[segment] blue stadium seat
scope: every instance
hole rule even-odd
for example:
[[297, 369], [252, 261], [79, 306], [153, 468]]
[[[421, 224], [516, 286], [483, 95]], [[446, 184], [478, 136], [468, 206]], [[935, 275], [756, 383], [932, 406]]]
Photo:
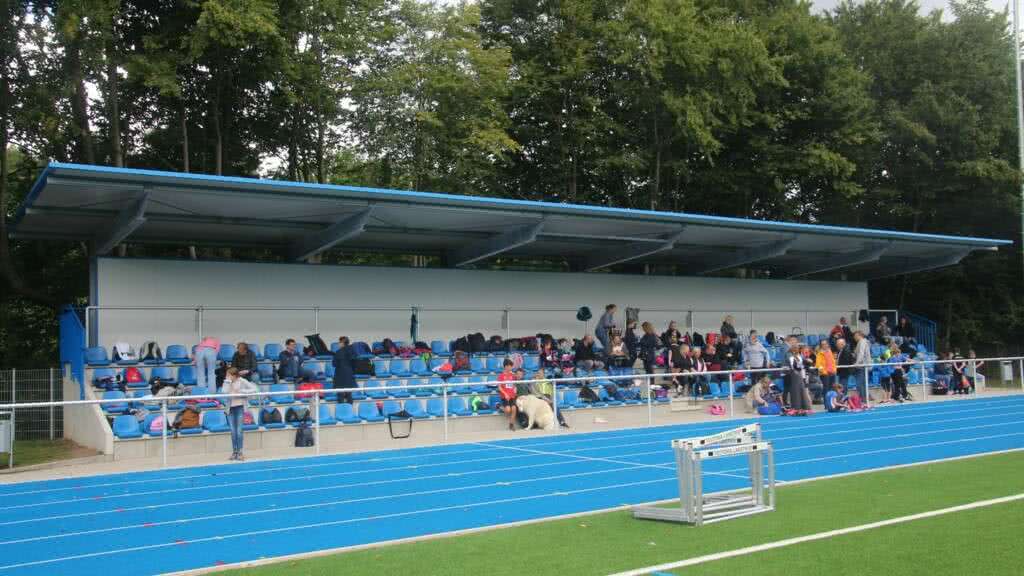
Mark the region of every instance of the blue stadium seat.
[[221, 344], [218, 351], [217, 358], [219, 360], [228, 363], [230, 363], [235, 353], [235, 345], [231, 344]]
[[491, 392], [491, 387], [484, 383], [489, 380], [489, 377], [480, 375], [475, 375], [468, 378], [471, 385], [471, 393], [487, 393]]
[[[99, 388], [114, 389], [116, 382], [117, 371], [113, 368], [97, 368], [92, 371], [93, 377], [93, 386]], [[110, 380], [105, 383], [102, 380], [109, 378]]]
[[[127, 401], [124, 402], [108, 403], [101, 404], [105, 413], [112, 414], [123, 414], [127, 411], [129, 406]], [[126, 394], [119, 390], [112, 390], [110, 391], [106, 391], [103, 395], [103, 400], [126, 400]]]
[[178, 383], [188, 386], [193, 386], [197, 383], [197, 379], [194, 366], [190, 365], [183, 365], [178, 368], [177, 377]]
[[413, 375], [420, 376], [431, 376], [433, 373], [425, 361], [421, 357], [411, 359], [409, 368]]
[[212, 433], [219, 432], [226, 432], [230, 431], [230, 427], [228, 423], [227, 417], [225, 412], [221, 410], [212, 410], [202, 412], [202, 427], [207, 431]]
[[[719, 383], [712, 381], [708, 383], [708, 394], [704, 395], [704, 399], [714, 399], [718, 397], [721, 392]], [[725, 393], [728, 394], [728, 392]]]
[[377, 377], [387, 377], [391, 375], [389, 368], [389, 362], [387, 359], [377, 358], [372, 361], [372, 363], [374, 370], [374, 375]]
[[609, 406], [621, 406], [622, 402], [609, 395], [607, 391], [603, 385], [597, 387], [598, 395], [600, 402], [599, 404], [603, 404]]
[[395, 379], [387, 381], [386, 385], [388, 389], [387, 392], [390, 397], [397, 398], [407, 398], [411, 396], [410, 391], [406, 388], [401, 380]]
[[[305, 406], [292, 406], [285, 409], [284, 418], [286, 425], [293, 427], [298, 427], [305, 421], [311, 421], [312, 417], [311, 409]], [[289, 413], [294, 414], [295, 420], [289, 421]]]
[[354, 413], [353, 404], [341, 403], [336, 405], [335, 414], [336, 421], [337, 421], [343, 424], [357, 424], [361, 423], [361, 419]]
[[380, 422], [384, 420], [384, 417], [380, 415], [375, 402], [361, 402], [358, 406], [358, 415], [363, 421], [370, 422]]
[[531, 355], [526, 355], [523, 359], [523, 369], [529, 374], [536, 371], [540, 370], [540, 360], [539, 356]]
[[276, 408], [272, 407], [265, 407], [260, 410], [259, 415], [259, 425], [267, 429], [280, 429], [285, 427], [283, 420], [283, 414], [280, 422], [268, 423], [267, 418], [268, 414], [276, 412], [280, 415], [280, 411]]
[[369, 358], [373, 356], [372, 351], [369, 345], [365, 342], [361, 341], [358, 341], [353, 344], [353, 350], [356, 356], [360, 358]]
[[429, 417], [429, 414], [425, 411], [422, 400], [416, 399], [411, 399], [404, 402], [404, 410], [414, 417], [420, 419]]
[[283, 345], [276, 343], [269, 343], [264, 346], [264, 350], [263, 355], [265, 359], [273, 361], [277, 361], [279, 359], [280, 355], [283, 350]]
[[279, 404], [290, 404], [295, 402], [295, 397], [289, 392], [292, 392], [291, 387], [285, 384], [274, 384], [270, 386], [269, 391], [273, 393], [270, 397], [271, 402]]
[[436, 397], [428, 399], [427, 404], [427, 411], [430, 416], [437, 417], [442, 417], [444, 413], [444, 399]]
[[564, 390], [559, 403], [560, 409], [573, 409], [578, 408], [580, 404], [578, 391], [574, 389]]
[[[388, 397], [388, 390], [377, 389], [375, 390], [367, 390], [365, 393], [368, 398], [375, 399], [383, 399]], [[383, 388], [385, 385], [385, 380], [371, 379], [366, 382], [365, 386], [368, 388]]]
[[[211, 399], [207, 401], [201, 401], [197, 403], [197, 406], [201, 408], [215, 408], [221, 405], [217, 399]], [[211, 393], [209, 391], [205, 386], [196, 386], [191, 391], [190, 395], [195, 396], [205, 396]]]
[[319, 406], [318, 416], [319, 426], [334, 425], [338, 422], [337, 421], [332, 413], [331, 405], [326, 403], [321, 403]]
[[108, 366], [111, 364], [106, 350], [102, 347], [90, 347], [85, 349], [84, 354], [85, 363], [90, 366]]
[[433, 340], [431, 343], [431, 352], [433, 356], [440, 357], [446, 357], [450, 356], [449, 347], [448, 343], [440, 340]]
[[255, 343], [251, 343], [247, 342], [247, 346], [250, 351], [252, 351], [257, 361], [262, 361], [264, 358], [262, 349], [259, 345]]
[[257, 365], [257, 373], [258, 373], [260, 382], [274, 382], [274, 375], [273, 366], [270, 364], [263, 363]]
[[160, 378], [162, 382], [171, 383], [175, 383], [177, 375], [176, 372], [176, 368], [168, 366], [156, 366], [151, 369], [150, 376], [151, 383], [155, 378]]
[[[431, 388], [414, 388], [410, 390], [412, 396], [419, 397], [428, 397], [432, 396], [434, 392]], [[408, 386], [429, 386], [429, 379], [425, 378], [416, 378], [408, 381]]]
[[453, 415], [458, 416], [468, 416], [474, 414], [467, 406], [465, 398], [460, 396], [453, 396], [448, 399], [448, 412], [449, 416]]
[[486, 358], [479, 357], [474, 355], [470, 360], [470, 372], [477, 374], [488, 374], [489, 372], [486, 365]]
[[119, 415], [113, 420], [112, 429], [114, 435], [121, 439], [140, 438], [142, 435], [138, 420], [132, 415]]
[[165, 357], [167, 361], [176, 364], [187, 364], [191, 362], [188, 351], [184, 345], [176, 344], [172, 344], [167, 347]]
[[[495, 356], [486, 358], [486, 371], [490, 373], [499, 373], [503, 371], [503, 363], [505, 358], [502, 356]], [[475, 369], [474, 372], [478, 372]]]
[[432, 374], [450, 375], [451, 373], [450, 369], [446, 370], [440, 369], [446, 364], [450, 364], [450, 358], [443, 358], [435, 357], [431, 358], [429, 367]]
[[407, 359], [394, 359], [390, 361], [389, 370], [390, 375], [402, 378], [412, 377], [412, 373], [410, 370], [410, 361]]
[[162, 415], [158, 413], [149, 413], [144, 419], [140, 427], [142, 434], [154, 437], [162, 436], [162, 429], [154, 431], [151, 428], [152, 422]]
[[448, 379], [449, 389], [449, 394], [468, 394], [472, 393], [471, 387], [467, 385], [468, 383], [468, 378], [464, 376], [455, 376]]
[[384, 400], [382, 408], [383, 415], [385, 418], [392, 414], [399, 413], [402, 409], [402, 405], [400, 401], [394, 400]]

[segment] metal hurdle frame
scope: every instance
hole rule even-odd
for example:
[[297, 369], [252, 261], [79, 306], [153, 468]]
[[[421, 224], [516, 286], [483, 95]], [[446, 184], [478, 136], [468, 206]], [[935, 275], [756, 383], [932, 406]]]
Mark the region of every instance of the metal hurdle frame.
[[[775, 510], [775, 477], [773, 448], [770, 442], [762, 440], [760, 425], [755, 423], [708, 436], [674, 440], [672, 444], [675, 453], [679, 476], [680, 508], [667, 508], [651, 506], [641, 506], [633, 508], [634, 518], [686, 523], [698, 526]], [[744, 491], [705, 496], [703, 492], [702, 461], [733, 456], [747, 454], [750, 471], [751, 489], [749, 494]]]

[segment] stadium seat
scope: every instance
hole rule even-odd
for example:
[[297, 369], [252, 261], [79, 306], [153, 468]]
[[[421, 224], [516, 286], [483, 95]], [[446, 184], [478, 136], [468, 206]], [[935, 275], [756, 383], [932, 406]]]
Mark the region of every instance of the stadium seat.
[[463, 376], [457, 376], [455, 377], [449, 378], [448, 382], [449, 386], [448, 390], [449, 394], [468, 394], [472, 393], [471, 387], [467, 385], [468, 383], [468, 378]]
[[451, 375], [451, 369], [441, 369], [445, 364], [449, 364], [450, 368], [450, 358], [441, 358], [435, 357], [431, 358], [429, 367], [432, 374]]
[[[714, 381], [708, 382], [708, 393], [702, 397], [705, 399], [713, 399], [718, 398], [721, 392], [719, 383]], [[728, 394], [728, 392], [725, 393]]]
[[162, 382], [171, 383], [176, 383], [176, 369], [168, 366], [156, 366], [151, 369], [150, 376], [150, 383], [159, 377]]
[[230, 431], [226, 413], [221, 410], [212, 410], [202, 412], [202, 427], [207, 431], [212, 433], [219, 432], [226, 432]]
[[380, 422], [384, 420], [384, 417], [380, 415], [380, 413], [375, 402], [361, 402], [358, 406], [358, 415], [363, 421], [370, 422]]
[[565, 390], [562, 395], [559, 404], [560, 409], [574, 409], [580, 406], [578, 391], [573, 389]]
[[501, 373], [503, 370], [503, 363], [505, 358], [502, 356], [495, 356], [486, 358], [486, 371], [490, 373]]
[[105, 413], [112, 414], [123, 414], [127, 411], [129, 406], [127, 400], [126, 402], [126, 394], [119, 390], [112, 390], [110, 391], [106, 391], [103, 395], [103, 400], [125, 400], [124, 402], [115, 402], [101, 404]]
[[375, 399], [383, 399], [388, 397], [388, 391], [383, 389], [385, 386], [385, 380], [371, 379], [365, 383], [366, 388], [375, 388], [372, 390], [367, 390], [365, 393], [368, 398]]
[[622, 406], [622, 401], [618, 400], [610, 395], [607, 391], [603, 385], [597, 387], [598, 392], [598, 396], [601, 402], [602, 403], [608, 406]]
[[346, 403], [340, 403], [336, 405], [335, 412], [335, 417], [336, 421], [345, 424], [357, 424], [361, 423], [361, 419], [354, 412], [353, 405]]
[[85, 363], [89, 366], [108, 366], [111, 364], [106, 349], [102, 347], [90, 347], [85, 349], [84, 355]]
[[259, 425], [267, 429], [281, 429], [285, 427], [282, 414], [281, 422], [267, 423], [267, 415], [276, 412], [280, 415], [280, 412], [277, 408], [271, 407], [262, 408], [259, 413]]
[[394, 400], [385, 400], [383, 403], [382, 410], [383, 416], [386, 418], [392, 414], [402, 411], [402, 405], [400, 401]]
[[295, 402], [294, 396], [290, 393], [292, 390], [287, 384], [274, 384], [270, 386], [270, 392], [275, 393], [270, 396], [271, 402], [279, 404], [290, 404]]
[[523, 359], [523, 369], [529, 374], [536, 371], [540, 370], [540, 360], [539, 356], [533, 355], [526, 355]]
[[387, 377], [391, 375], [389, 368], [389, 362], [387, 359], [377, 358], [372, 361], [372, 363], [374, 370], [374, 375], [377, 377]]
[[393, 379], [386, 382], [388, 396], [395, 398], [407, 398], [411, 396], [410, 391], [405, 386], [401, 380]]
[[394, 359], [390, 361], [389, 369], [390, 375], [396, 377], [405, 378], [413, 376], [410, 370], [410, 361], [407, 359]]
[[431, 352], [433, 356], [440, 357], [446, 357], [450, 356], [449, 346], [446, 342], [439, 340], [433, 340], [431, 343]]
[[417, 357], [412, 359], [410, 362], [409, 368], [411, 373], [416, 376], [430, 376], [434, 373], [422, 358]]
[[167, 347], [165, 356], [166, 360], [174, 364], [187, 364], [191, 362], [186, 348], [184, 345], [176, 344], [172, 344]]
[[276, 343], [267, 343], [264, 347], [263, 355], [265, 359], [272, 361], [276, 361], [279, 359], [280, 355], [283, 350], [283, 345]]
[[334, 425], [338, 422], [337, 421], [332, 413], [331, 404], [321, 403], [319, 406], [318, 416], [319, 426]]
[[262, 348], [258, 344], [254, 343], [246, 342], [247, 346], [250, 351], [252, 351], [257, 361], [261, 361], [265, 359], [264, 358]]
[[[303, 406], [291, 406], [286, 409], [284, 413], [284, 419], [287, 426], [294, 427], [298, 427], [305, 421], [311, 421], [312, 415], [310, 408]], [[289, 414], [294, 414], [296, 419], [289, 422]]]
[[195, 368], [191, 365], [183, 365], [178, 368], [177, 377], [178, 383], [188, 386], [194, 386], [197, 382]]
[[489, 374], [486, 363], [486, 358], [476, 356], [470, 357], [470, 372], [477, 374]]
[[[207, 399], [209, 400], [197, 402], [197, 406], [201, 408], [215, 408], [221, 405], [217, 399]], [[195, 386], [189, 395], [196, 396], [206, 396], [210, 394], [209, 390], [205, 387], [201, 386]]]
[[427, 411], [430, 416], [437, 417], [442, 417], [444, 414], [444, 400], [441, 398], [435, 398], [437, 397], [428, 399], [427, 404]]
[[126, 368], [127, 369], [122, 370], [122, 377], [125, 381], [126, 388], [131, 389], [138, 389], [149, 388], [149, 383], [145, 377], [145, 373], [142, 368], [138, 368], [140, 372], [143, 376], [143, 380], [136, 382], [128, 382], [126, 372], [130, 369]]
[[491, 392], [491, 387], [484, 383], [490, 379], [486, 376], [479, 375], [475, 375], [468, 378], [471, 385], [471, 393], [487, 393]]
[[[414, 388], [410, 390], [412, 396], [419, 397], [431, 397], [434, 393], [433, 388]], [[407, 381], [409, 386], [428, 386], [430, 383], [429, 379], [425, 378], [418, 378]]]
[[140, 438], [142, 435], [138, 420], [132, 415], [120, 415], [115, 417], [112, 426], [113, 434], [120, 439]]
[[458, 416], [468, 416], [474, 414], [467, 406], [465, 398], [458, 396], [448, 398], [448, 414]]
[[425, 411], [422, 400], [414, 399], [404, 401], [404, 410], [414, 417], [420, 419], [429, 417], [429, 414]]
[[257, 364], [257, 373], [258, 373], [260, 382], [265, 382], [269, 383], [274, 381], [274, 375], [273, 366], [265, 363]]
[[235, 345], [231, 344], [221, 344], [218, 351], [217, 359], [224, 362], [229, 363], [231, 362], [235, 353]]
[[140, 426], [141, 433], [152, 437], [160, 437], [163, 433], [162, 429], [154, 431], [151, 428], [152, 422], [162, 415], [158, 413], [152, 413], [147, 415]]
[[[113, 389], [116, 384], [117, 371], [113, 368], [97, 368], [93, 370], [93, 386], [97, 388]], [[103, 379], [109, 379], [105, 383]]]

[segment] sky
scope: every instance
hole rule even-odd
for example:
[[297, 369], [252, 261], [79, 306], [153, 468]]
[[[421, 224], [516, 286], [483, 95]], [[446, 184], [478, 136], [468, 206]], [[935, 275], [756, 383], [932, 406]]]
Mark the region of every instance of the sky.
[[[921, 9], [921, 13], [927, 13], [935, 9], [942, 9], [946, 10], [949, 5], [948, 0], [918, 0], [917, 2]], [[813, 5], [820, 10], [825, 10], [833, 8], [839, 4], [842, 0], [812, 0]], [[993, 11], [1000, 11], [1007, 7], [1009, 0], [988, 0], [987, 4]]]

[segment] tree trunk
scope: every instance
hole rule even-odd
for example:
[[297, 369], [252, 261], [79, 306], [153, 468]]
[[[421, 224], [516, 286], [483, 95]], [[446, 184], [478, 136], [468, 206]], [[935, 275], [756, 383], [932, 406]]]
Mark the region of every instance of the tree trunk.
[[72, 84], [74, 91], [72, 99], [72, 115], [74, 124], [78, 132], [78, 160], [90, 164], [96, 163], [93, 141], [89, 122], [88, 97], [84, 80], [80, 53], [81, 47], [80, 32], [76, 32], [76, 36], [66, 44], [66, 66], [68, 78]]
[[652, 114], [652, 136], [653, 134], [652, 143], [654, 150], [654, 159], [653, 172], [651, 181], [650, 200], [650, 210], [657, 210], [657, 200], [661, 187], [660, 183], [661, 175], [661, 146], [659, 138], [658, 123], [656, 114]]
[[183, 164], [183, 170], [186, 174], [190, 172], [189, 132], [187, 122], [187, 110], [185, 100], [183, 96], [180, 100], [180, 124]]
[[223, 175], [223, 147], [221, 117], [220, 84], [221, 83], [217, 82], [217, 87], [214, 91], [214, 99], [211, 104], [212, 108], [212, 123], [214, 132], [215, 146], [215, 175]]
[[299, 128], [299, 106], [297, 102], [292, 108], [291, 121], [291, 128], [289, 137], [288, 152], [288, 175], [290, 181], [298, 181], [298, 141], [300, 129]]
[[119, 79], [117, 69], [117, 50], [114, 36], [116, 28], [116, 12], [110, 23], [110, 36], [106, 48], [106, 53], [108, 84], [106, 97], [108, 102], [109, 124], [109, 135], [111, 151], [111, 162], [115, 167], [124, 167], [122, 148], [119, 105]]

